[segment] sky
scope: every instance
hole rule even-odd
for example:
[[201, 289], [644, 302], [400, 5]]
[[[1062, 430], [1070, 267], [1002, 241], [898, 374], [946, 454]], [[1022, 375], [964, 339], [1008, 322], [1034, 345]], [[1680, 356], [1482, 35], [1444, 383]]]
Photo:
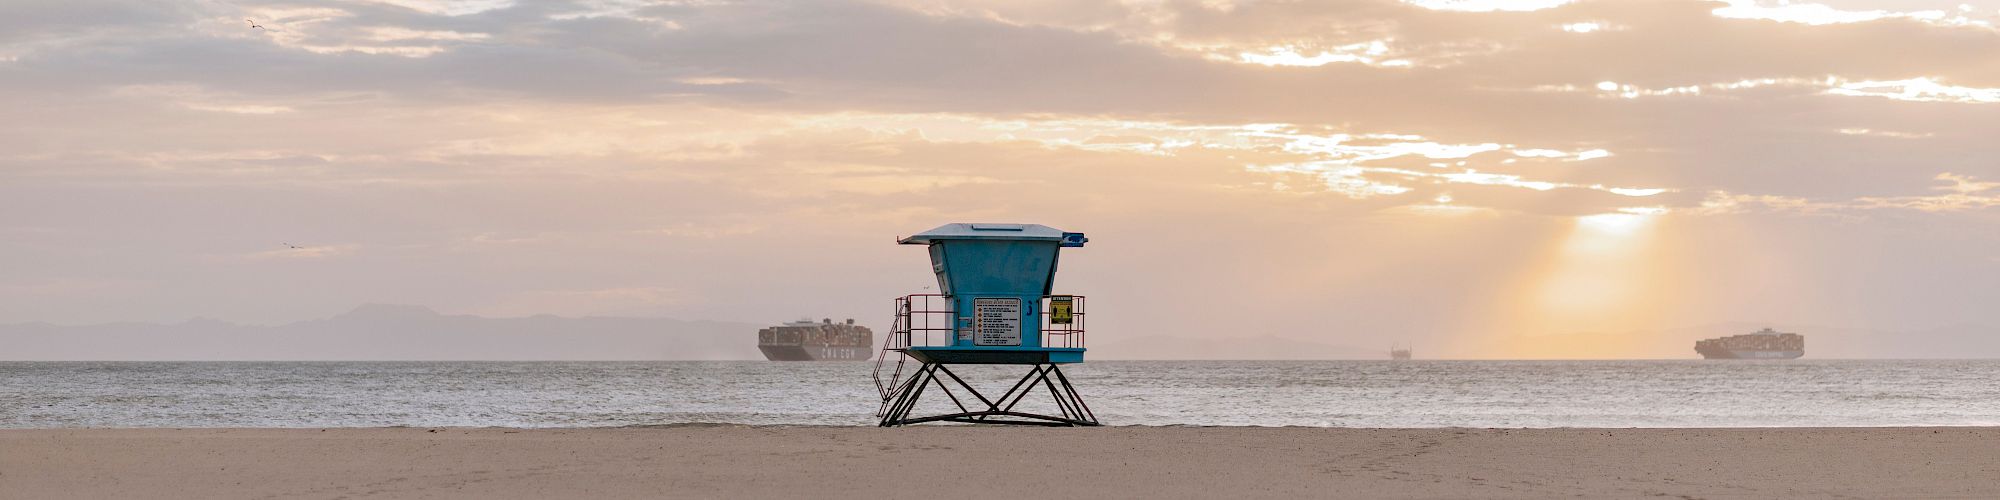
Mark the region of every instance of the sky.
[[1568, 334], [1619, 335], [1728, 322], [1909, 330], [2000, 321], [2000, 1], [1363, 0], [1330, 2], [1223, 0], [942, 1], [124, 1], [10, 0], [0, 8], [0, 323], [177, 322], [200, 316], [267, 325], [329, 316], [365, 303], [421, 304], [450, 314], [643, 316], [773, 323], [809, 315], [887, 327], [891, 299], [931, 284], [924, 252], [892, 240], [948, 222], [1031, 222], [1091, 235], [1090, 246], [1065, 252], [1055, 289], [1090, 296], [1092, 337], [1287, 338], [1372, 348], [1397, 343], [1456, 357], [1589, 357], [1550, 340]]

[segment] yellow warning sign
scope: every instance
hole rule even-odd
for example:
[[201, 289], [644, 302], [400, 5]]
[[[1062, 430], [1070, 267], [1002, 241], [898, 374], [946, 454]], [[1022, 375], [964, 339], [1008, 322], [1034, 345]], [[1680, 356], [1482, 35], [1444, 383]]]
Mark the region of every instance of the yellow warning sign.
[[1073, 297], [1067, 296], [1052, 296], [1050, 299], [1050, 320], [1052, 324], [1069, 324], [1073, 322]]

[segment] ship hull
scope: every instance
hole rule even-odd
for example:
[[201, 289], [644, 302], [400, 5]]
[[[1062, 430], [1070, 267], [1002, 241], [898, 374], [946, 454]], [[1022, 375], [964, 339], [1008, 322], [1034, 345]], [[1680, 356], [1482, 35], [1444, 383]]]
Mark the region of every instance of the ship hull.
[[865, 361], [871, 359], [873, 352], [866, 347], [814, 346], [788, 346], [760, 345], [759, 349], [769, 361]]
[[1803, 356], [1803, 350], [1728, 350], [1719, 349], [1715, 350], [1701, 350], [1697, 351], [1706, 359], [1759, 359], [1772, 360], [1795, 359]]

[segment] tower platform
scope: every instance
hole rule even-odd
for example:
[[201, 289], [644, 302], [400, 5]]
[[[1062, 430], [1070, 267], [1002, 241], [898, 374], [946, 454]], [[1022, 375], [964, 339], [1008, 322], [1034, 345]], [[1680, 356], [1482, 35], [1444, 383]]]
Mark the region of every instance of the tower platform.
[[961, 364], [1053, 364], [1082, 363], [1085, 348], [998, 349], [965, 349], [949, 347], [910, 347], [904, 353], [924, 363]]

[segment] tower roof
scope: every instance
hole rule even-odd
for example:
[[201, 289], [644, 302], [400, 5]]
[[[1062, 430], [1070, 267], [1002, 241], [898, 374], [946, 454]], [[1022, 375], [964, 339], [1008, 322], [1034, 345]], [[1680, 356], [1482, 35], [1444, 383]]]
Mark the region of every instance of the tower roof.
[[1064, 241], [1066, 232], [1039, 224], [991, 223], [950, 223], [898, 240], [902, 244], [927, 244], [943, 240], [1005, 240], [1028, 241]]

